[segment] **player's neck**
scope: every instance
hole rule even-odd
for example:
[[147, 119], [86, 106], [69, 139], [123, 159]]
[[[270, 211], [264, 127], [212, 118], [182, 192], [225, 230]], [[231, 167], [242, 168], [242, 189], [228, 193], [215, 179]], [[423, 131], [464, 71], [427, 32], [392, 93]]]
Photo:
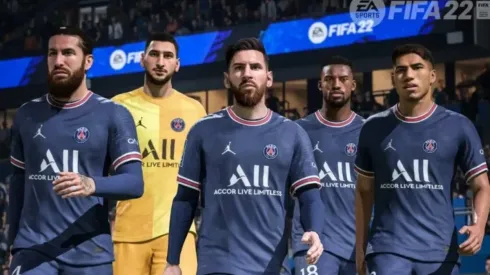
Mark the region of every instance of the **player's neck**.
[[82, 81], [82, 84], [68, 97], [57, 97], [50, 94], [49, 96], [55, 100], [59, 102], [75, 102], [85, 97], [89, 91], [85, 83], [85, 81]]
[[409, 117], [417, 117], [426, 114], [432, 108], [433, 104], [436, 104], [429, 98], [425, 98], [417, 102], [414, 102], [400, 101], [398, 105], [398, 109], [400, 113], [404, 116]]
[[327, 120], [333, 122], [341, 122], [347, 120], [351, 116], [352, 112], [350, 108], [350, 104], [346, 104], [345, 106], [338, 108], [329, 108], [324, 104], [320, 111], [323, 117]]
[[266, 105], [262, 102], [253, 107], [246, 107], [236, 104], [235, 104], [231, 107], [234, 113], [238, 116], [243, 119], [250, 120], [258, 120], [263, 118], [267, 116], [268, 112], [268, 107], [267, 109]]
[[172, 84], [170, 80], [168, 82], [163, 85], [157, 85], [150, 83], [147, 81], [145, 81], [144, 88], [144, 92], [148, 95], [154, 98], [163, 98], [167, 97], [172, 94], [173, 90]]

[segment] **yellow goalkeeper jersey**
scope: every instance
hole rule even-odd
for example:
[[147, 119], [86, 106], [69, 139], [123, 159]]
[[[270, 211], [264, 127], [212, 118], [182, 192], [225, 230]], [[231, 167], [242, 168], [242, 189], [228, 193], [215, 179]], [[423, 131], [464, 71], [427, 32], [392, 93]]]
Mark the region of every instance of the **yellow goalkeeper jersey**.
[[[141, 198], [117, 202], [115, 224], [113, 231], [113, 240], [119, 242], [139, 242], [148, 240], [168, 234], [172, 202], [177, 190], [178, 185], [176, 181], [187, 133], [197, 120], [206, 115], [204, 108], [199, 102], [175, 90], [166, 98], [153, 98], [144, 92], [142, 87], [135, 90], [115, 96], [112, 100], [123, 105], [131, 112], [135, 122], [139, 140], [139, 144], [143, 159], [144, 193]], [[196, 229], [193, 225], [190, 231], [195, 233]]]

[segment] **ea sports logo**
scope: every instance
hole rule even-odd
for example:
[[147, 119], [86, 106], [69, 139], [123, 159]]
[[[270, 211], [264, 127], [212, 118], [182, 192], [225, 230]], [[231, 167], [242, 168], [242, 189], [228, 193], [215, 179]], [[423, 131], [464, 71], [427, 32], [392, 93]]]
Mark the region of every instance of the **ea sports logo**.
[[310, 40], [313, 44], [319, 44], [323, 42], [324, 42], [328, 35], [327, 28], [327, 26], [322, 22], [314, 22], [310, 27], [308, 31], [308, 36]]
[[126, 64], [127, 59], [126, 54], [123, 50], [116, 50], [111, 54], [110, 59], [110, 66], [115, 70], [121, 70]]
[[352, 1], [349, 7], [349, 13], [351, 18], [355, 23], [359, 23], [360, 21], [364, 21], [369, 20], [373, 22], [373, 27], [381, 23], [385, 16], [385, 5], [383, 0], [352, 0]]

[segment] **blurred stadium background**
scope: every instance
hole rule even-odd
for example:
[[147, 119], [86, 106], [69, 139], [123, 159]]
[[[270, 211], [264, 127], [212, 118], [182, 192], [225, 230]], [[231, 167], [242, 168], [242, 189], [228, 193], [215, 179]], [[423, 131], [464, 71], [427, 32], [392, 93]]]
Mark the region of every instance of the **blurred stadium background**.
[[[390, 54], [395, 45], [406, 43], [420, 43], [432, 50], [437, 62], [436, 69], [439, 80], [434, 88], [435, 102], [465, 115], [475, 123], [485, 146], [486, 156], [490, 166], [490, 41], [489, 20], [433, 20], [433, 18], [404, 20], [402, 13], [373, 27], [369, 20], [353, 25], [349, 12], [350, 0], [89, 0], [66, 0], [50, 1], [0, 0], [0, 122], [0, 212], [4, 214], [7, 205], [9, 141], [10, 127], [17, 108], [24, 102], [46, 93], [47, 70], [45, 60], [47, 31], [50, 27], [60, 25], [79, 25], [98, 42], [94, 53], [95, 65], [89, 72], [88, 84], [93, 91], [107, 97], [131, 90], [142, 85], [143, 78], [142, 69], [139, 65], [139, 57], [148, 33], [152, 31], [167, 31], [176, 35], [180, 48], [181, 70], [174, 78], [174, 87], [201, 102], [209, 114], [233, 103], [233, 97], [223, 88], [224, 48], [241, 37], [258, 37], [262, 40], [271, 59], [275, 82], [267, 95], [267, 104], [273, 110], [293, 119], [302, 117], [318, 109], [322, 101], [317, 85], [322, 59], [330, 55], [344, 55], [354, 61], [358, 88], [353, 99], [353, 110], [366, 117], [394, 105], [398, 100], [392, 85], [390, 75], [391, 65]], [[471, 221], [471, 195], [461, 175], [457, 174], [453, 180], [455, 212], [458, 228]], [[462, 274], [490, 274], [485, 271], [486, 260], [490, 253], [490, 239], [487, 235], [482, 251], [476, 256], [462, 258]], [[7, 251], [3, 234], [0, 238], [0, 255]], [[4, 232], [8, 229], [4, 218], [0, 224]], [[446, 6], [446, 0], [437, 0], [441, 7]]]

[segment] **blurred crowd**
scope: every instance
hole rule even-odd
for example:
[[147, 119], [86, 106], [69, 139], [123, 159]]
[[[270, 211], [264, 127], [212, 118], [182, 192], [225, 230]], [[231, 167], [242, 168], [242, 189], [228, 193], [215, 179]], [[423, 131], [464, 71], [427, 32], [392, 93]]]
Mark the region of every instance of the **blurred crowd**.
[[68, 25], [78, 25], [88, 32], [98, 45], [121, 42], [144, 40], [151, 31], [165, 31], [180, 35], [225, 28], [241, 24], [279, 21], [307, 16], [316, 16], [343, 11], [347, 11], [351, 0], [183, 0], [179, 1], [167, 0], [120, 0], [100, 1], [89, 1], [94, 8], [93, 11], [80, 4], [85, 1], [67, 0], [61, 0], [50, 3], [45, 0], [35, 2], [23, 0], [0, 0], [3, 7], [0, 11], [2, 18], [0, 25], [0, 54], [1, 58], [12, 57], [19, 53], [18, 49], [24, 47], [24, 54], [37, 54], [43, 51], [46, 44], [45, 37], [51, 26]]

